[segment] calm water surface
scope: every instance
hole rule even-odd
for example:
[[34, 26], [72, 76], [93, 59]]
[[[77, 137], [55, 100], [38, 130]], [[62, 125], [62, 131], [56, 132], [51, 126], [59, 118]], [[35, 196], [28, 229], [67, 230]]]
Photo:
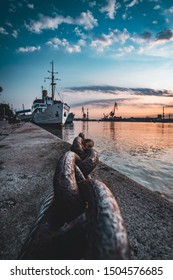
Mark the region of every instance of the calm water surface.
[[95, 148], [99, 153], [99, 159], [120, 172], [128, 176], [149, 189], [161, 192], [168, 199], [173, 202], [173, 123], [144, 123], [112, 122], [83, 122], [77, 121], [72, 125], [67, 125], [61, 130], [54, 131], [55, 134], [64, 140], [71, 143], [76, 136], [81, 132], [85, 133], [86, 138], [92, 138], [95, 143]]

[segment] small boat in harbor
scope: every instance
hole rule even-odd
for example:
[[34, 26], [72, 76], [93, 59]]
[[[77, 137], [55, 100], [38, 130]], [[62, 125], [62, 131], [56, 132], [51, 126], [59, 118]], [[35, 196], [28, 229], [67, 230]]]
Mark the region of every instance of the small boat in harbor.
[[65, 124], [69, 124], [73, 123], [74, 118], [75, 114], [71, 112], [72, 113], [69, 113], [67, 118]]
[[56, 86], [55, 80], [59, 80], [53, 76], [58, 73], [54, 71], [54, 66], [53, 61], [51, 62], [52, 66], [52, 70], [47, 72], [51, 72], [51, 77], [45, 78], [51, 80], [51, 96], [48, 95], [48, 91], [42, 88], [42, 96], [41, 100], [36, 98], [33, 102], [33, 104], [31, 109], [32, 115], [32, 120], [35, 124], [42, 125], [64, 125], [66, 122], [69, 114], [70, 108], [68, 105], [60, 100], [56, 100], [55, 97], [55, 84]]

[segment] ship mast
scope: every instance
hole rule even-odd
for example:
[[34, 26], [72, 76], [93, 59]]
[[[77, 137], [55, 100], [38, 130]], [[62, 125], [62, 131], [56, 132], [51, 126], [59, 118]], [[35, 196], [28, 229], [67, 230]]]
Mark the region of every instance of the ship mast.
[[52, 105], [54, 103], [55, 89], [55, 84], [56, 86], [55, 80], [61, 80], [57, 78], [56, 79], [54, 75], [57, 74], [58, 74], [58, 72], [54, 72], [54, 65], [53, 61], [51, 62], [52, 66], [52, 70], [47, 72], [51, 73], [51, 77], [44, 78], [46, 79], [50, 79], [51, 81], [51, 87], [52, 101]]

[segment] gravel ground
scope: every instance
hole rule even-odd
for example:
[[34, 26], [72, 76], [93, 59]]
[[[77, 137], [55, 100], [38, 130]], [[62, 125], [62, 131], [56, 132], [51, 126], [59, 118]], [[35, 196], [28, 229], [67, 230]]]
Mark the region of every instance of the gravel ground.
[[[16, 259], [19, 251], [39, 210], [41, 204], [45, 196], [52, 187], [54, 173], [57, 160], [65, 151], [69, 150], [70, 144], [65, 142], [46, 131], [30, 123], [22, 125], [10, 125], [4, 122], [0, 124], [0, 190], [0, 259]], [[159, 194], [146, 189], [132, 180], [104, 164], [100, 161], [93, 172], [92, 176], [104, 182], [110, 188], [118, 202], [123, 217], [126, 225], [132, 254], [131, 258], [139, 260], [144, 259], [162, 259], [164, 260], [173, 259], [173, 204], [165, 199]]]

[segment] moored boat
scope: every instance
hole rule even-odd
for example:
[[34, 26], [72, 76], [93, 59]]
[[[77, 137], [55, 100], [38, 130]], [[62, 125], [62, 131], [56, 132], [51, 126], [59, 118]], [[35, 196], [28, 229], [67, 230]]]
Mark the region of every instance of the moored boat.
[[71, 112], [72, 113], [69, 113], [67, 118], [65, 124], [69, 124], [73, 123], [74, 118], [75, 114]]
[[55, 77], [54, 66], [53, 61], [51, 62], [52, 66], [52, 70], [47, 72], [51, 72], [51, 77], [45, 78], [51, 80], [51, 96], [48, 95], [48, 91], [44, 89], [42, 89], [42, 96], [41, 100], [36, 98], [33, 102], [32, 109], [31, 108], [32, 114], [32, 120], [34, 123], [42, 125], [42, 124], [53, 125], [61, 125], [65, 124], [66, 121], [69, 114], [70, 108], [68, 105], [60, 100], [57, 100], [54, 98], [55, 94], [55, 84], [56, 86], [55, 80], [59, 80]]

